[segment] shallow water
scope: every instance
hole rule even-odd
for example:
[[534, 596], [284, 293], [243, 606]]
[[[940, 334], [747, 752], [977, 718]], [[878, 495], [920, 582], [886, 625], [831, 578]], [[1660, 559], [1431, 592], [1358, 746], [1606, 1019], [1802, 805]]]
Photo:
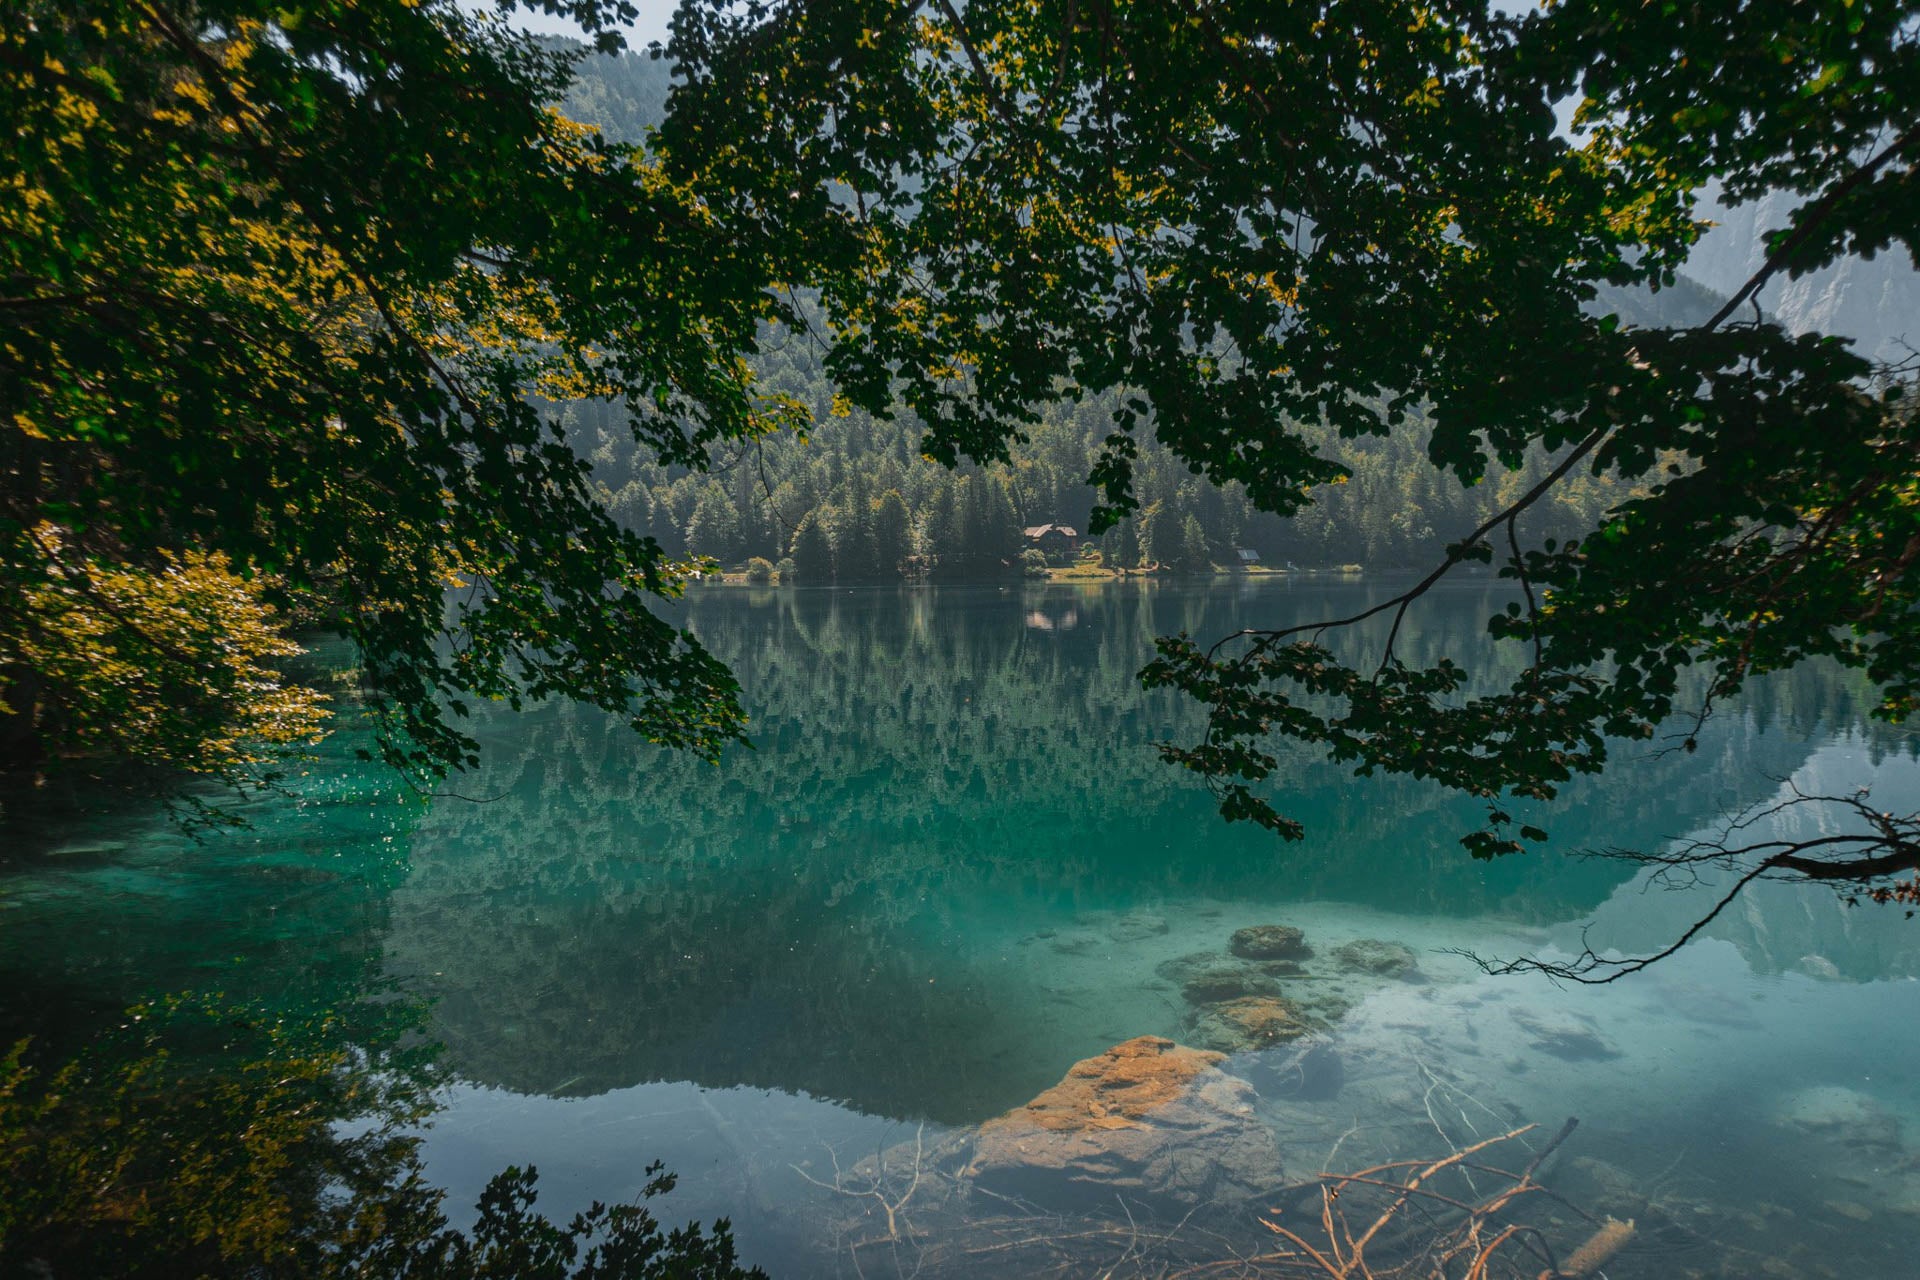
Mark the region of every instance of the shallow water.
[[[1624, 1177], [1656, 1218], [1611, 1274], [1738, 1274], [1762, 1257], [1782, 1275], [1914, 1275], [1904, 1242], [1920, 1215], [1920, 1094], [1906, 1074], [1920, 1040], [1920, 928], [1884, 907], [1849, 908], [1830, 895], [1761, 885], [1684, 951], [1647, 973], [1601, 989], [1485, 975], [1457, 949], [1492, 958], [1659, 947], [1695, 917], [1702, 893], [1651, 888], [1631, 864], [1567, 856], [1591, 846], [1654, 848], [1791, 787], [1842, 793], [1870, 783], [1887, 807], [1920, 807], [1920, 781], [1903, 737], [1867, 724], [1858, 689], [1833, 673], [1806, 672], [1763, 686], [1708, 728], [1697, 753], [1625, 758], [1601, 780], [1580, 780], [1540, 816], [1556, 851], [1476, 864], [1456, 845], [1475, 808], [1405, 780], [1357, 780], [1305, 752], [1288, 755], [1282, 806], [1310, 831], [1300, 846], [1217, 821], [1206, 794], [1156, 759], [1150, 743], [1192, 729], [1192, 711], [1133, 682], [1154, 635], [1343, 613], [1384, 586], [1257, 580], [1224, 585], [755, 592], [711, 589], [687, 603], [689, 623], [743, 679], [756, 747], [714, 767], [660, 753], [598, 715], [565, 706], [483, 721], [483, 767], [431, 802], [353, 759], [346, 734], [282, 796], [250, 804], [251, 829], [191, 844], [149, 811], [110, 810], [35, 832], [0, 880], [0, 1030], [74, 1035], [145, 993], [211, 986], [298, 1003], [336, 998], [371, 966], [432, 1000], [431, 1026], [453, 1075], [425, 1143], [428, 1170], [463, 1202], [506, 1163], [539, 1165], [545, 1209], [635, 1194], [655, 1157], [681, 1175], [666, 1217], [733, 1217], [746, 1255], [784, 1275], [904, 1272], [937, 1253], [940, 1222], [929, 1216], [909, 1253], [871, 1251], [875, 1205], [819, 1186], [873, 1151], [976, 1123], [1026, 1102], [1078, 1060], [1138, 1034], [1188, 1035], [1192, 1009], [1161, 968], [1259, 922], [1299, 925], [1322, 958], [1358, 937], [1401, 941], [1420, 956], [1421, 981], [1361, 978], [1324, 964], [1290, 991], [1322, 1002], [1342, 1077], [1310, 1100], [1276, 1086], [1262, 1116], [1280, 1134], [1288, 1176], [1317, 1172], [1332, 1153], [1444, 1150], [1528, 1122], [1582, 1121], [1562, 1155], [1570, 1192]], [[1466, 587], [1432, 596], [1399, 643], [1410, 661], [1471, 647], [1494, 597]], [[1711, 1244], [1738, 1230], [1749, 1260], [1730, 1264]], [[1263, 1079], [1257, 1055], [1228, 1065]]]

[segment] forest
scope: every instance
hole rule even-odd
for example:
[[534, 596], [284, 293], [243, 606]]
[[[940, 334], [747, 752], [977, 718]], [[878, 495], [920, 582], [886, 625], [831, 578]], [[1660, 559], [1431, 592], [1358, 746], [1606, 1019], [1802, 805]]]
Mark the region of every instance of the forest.
[[[595, 491], [623, 525], [655, 539], [672, 556], [704, 557], [733, 569], [753, 558], [792, 562], [781, 581], [971, 580], [1019, 575], [1024, 528], [1056, 523], [1086, 534], [1098, 496], [1089, 479], [1127, 392], [1056, 399], [1011, 443], [1008, 463], [950, 468], [923, 456], [923, 427], [909, 408], [894, 404], [885, 418], [844, 402], [824, 368], [825, 324], [814, 307], [803, 325], [775, 330], [751, 363], [759, 388], [795, 399], [808, 411], [806, 433], [762, 437], [697, 470], [662, 464], [630, 436], [618, 405], [578, 401], [555, 410], [572, 445], [592, 462]], [[1537, 448], [1516, 468], [1495, 467], [1478, 485], [1462, 486], [1431, 466], [1428, 429], [1347, 437], [1321, 424], [1299, 423], [1296, 429], [1343, 474], [1312, 491], [1310, 503], [1288, 517], [1260, 509], [1237, 483], [1213, 483], [1148, 434], [1134, 465], [1139, 511], [1087, 542], [1105, 567], [1195, 574], [1238, 563], [1242, 547], [1271, 567], [1398, 569], [1423, 568], [1434, 547], [1456, 541], [1542, 478], [1551, 456]], [[584, 56], [562, 103], [567, 114], [622, 143], [642, 145], [665, 111], [669, 63], [628, 51]], [[1591, 305], [1640, 327], [1685, 327], [1709, 317], [1723, 300], [1683, 276], [1662, 291], [1609, 288]], [[1573, 477], [1531, 516], [1530, 538], [1569, 539], [1634, 492], [1632, 483], [1604, 475]]]

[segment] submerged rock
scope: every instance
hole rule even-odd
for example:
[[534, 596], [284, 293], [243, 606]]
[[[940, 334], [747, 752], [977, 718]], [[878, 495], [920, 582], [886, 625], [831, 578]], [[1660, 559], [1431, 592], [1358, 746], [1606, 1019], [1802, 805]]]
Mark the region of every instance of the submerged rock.
[[1113, 922], [1108, 931], [1110, 937], [1117, 942], [1133, 942], [1168, 934], [1171, 927], [1164, 917], [1144, 911], [1134, 911], [1120, 917]]
[[1401, 943], [1370, 938], [1355, 940], [1333, 949], [1332, 956], [1345, 968], [1385, 977], [1404, 978], [1418, 973], [1417, 958], [1412, 950]]
[[1050, 935], [1051, 949], [1057, 953], [1064, 955], [1084, 955], [1097, 952], [1104, 949], [1105, 943], [1101, 937], [1089, 930], [1082, 929], [1056, 935]]
[[1250, 996], [1204, 1006], [1194, 1012], [1189, 1021], [1194, 1039], [1208, 1048], [1228, 1053], [1261, 1048], [1300, 1038], [1312, 1028], [1296, 1006], [1276, 996]]
[[1232, 1203], [1265, 1193], [1281, 1182], [1281, 1155], [1271, 1131], [1254, 1116], [1254, 1089], [1244, 1080], [1218, 1069], [1224, 1055], [1181, 1045], [1160, 1037], [1142, 1036], [1075, 1064], [1061, 1082], [1020, 1108], [982, 1124], [971, 1138], [971, 1159], [962, 1172], [975, 1190], [1058, 1210], [1114, 1206], [1115, 1196], [1155, 1211], [1178, 1213], [1204, 1203]]
[[1278, 997], [1280, 990], [1278, 982], [1265, 974], [1239, 966], [1223, 967], [1195, 974], [1181, 985], [1183, 996], [1189, 1003], [1204, 1006], [1246, 997]]
[[1904, 1142], [1902, 1120], [1870, 1095], [1846, 1086], [1828, 1084], [1804, 1087], [1787, 1095], [1775, 1109], [1776, 1122], [1796, 1129], [1842, 1153], [1891, 1161], [1909, 1168], [1920, 1168], [1920, 1156], [1909, 1152]]
[[1307, 1043], [1285, 1045], [1251, 1055], [1238, 1064], [1263, 1097], [1309, 1102], [1328, 1101], [1338, 1096], [1345, 1084], [1345, 1065], [1339, 1051], [1325, 1041], [1318, 1040]]
[[1245, 927], [1235, 931], [1230, 940], [1230, 949], [1235, 955], [1254, 960], [1296, 959], [1312, 955], [1301, 929], [1289, 925], [1268, 924]]
[[1249, 964], [1210, 953], [1197, 953], [1164, 962], [1155, 969], [1159, 975], [1178, 984], [1185, 999], [1191, 1004], [1204, 1005], [1251, 995], [1277, 996], [1281, 990], [1278, 982], [1259, 968]]
[[1585, 1021], [1564, 1014], [1514, 1010], [1511, 1015], [1516, 1026], [1529, 1037], [1529, 1045], [1536, 1050], [1570, 1061], [1604, 1060], [1620, 1056], [1620, 1052]]

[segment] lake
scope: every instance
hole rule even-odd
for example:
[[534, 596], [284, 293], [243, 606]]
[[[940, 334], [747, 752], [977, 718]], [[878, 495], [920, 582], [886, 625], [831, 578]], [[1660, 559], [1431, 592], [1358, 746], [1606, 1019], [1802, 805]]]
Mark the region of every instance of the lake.
[[[1152, 743], [1193, 733], [1194, 709], [1136, 684], [1154, 637], [1335, 616], [1391, 591], [1391, 582], [1268, 576], [1211, 583], [810, 590], [694, 589], [684, 619], [742, 680], [754, 744], [714, 766], [656, 750], [601, 714], [566, 705], [480, 718], [483, 765], [429, 798], [352, 754], [364, 731], [349, 724], [278, 793], [241, 804], [250, 826], [191, 840], [151, 808], [110, 807], [25, 827], [0, 874], [0, 1032], [61, 1043], [109, 1023], [136, 998], [190, 989], [316, 1008], [381, 983], [424, 998], [445, 1076], [423, 1144], [427, 1172], [463, 1205], [506, 1164], [538, 1166], [547, 1211], [636, 1194], [656, 1157], [680, 1176], [663, 1218], [732, 1216], [744, 1256], [780, 1275], [1000, 1274], [1041, 1267], [1028, 1240], [999, 1246], [954, 1206], [908, 1198], [891, 1233], [871, 1185], [910, 1154], [1026, 1104], [1079, 1061], [1139, 1035], [1187, 1041], [1218, 1033], [1192, 983], [1242, 928], [1279, 923], [1303, 930], [1311, 957], [1269, 971], [1314, 1032], [1226, 1060], [1285, 1165], [1275, 1181], [1448, 1151], [1533, 1122], [1532, 1145], [1579, 1118], [1547, 1175], [1566, 1200], [1640, 1223], [1607, 1275], [1912, 1276], [1909, 1237], [1920, 1219], [1920, 922], [1816, 890], [1760, 884], [1673, 959], [1605, 988], [1485, 975], [1472, 960], [1657, 949], [1693, 921], [1713, 890], [1651, 885], [1643, 868], [1581, 850], [1658, 849], [1791, 789], [1844, 794], [1868, 784], [1884, 807], [1920, 808], [1910, 736], [1869, 722], [1858, 682], [1815, 669], [1763, 683], [1709, 724], [1693, 754], [1621, 746], [1616, 767], [1528, 815], [1553, 833], [1548, 851], [1475, 863], [1457, 843], [1481, 818], [1475, 804], [1405, 779], [1360, 779], [1302, 749], [1282, 750], [1281, 808], [1309, 833], [1298, 845], [1219, 820], [1204, 788], [1157, 758]], [[1138, 1221], [1126, 1254], [1102, 1253], [1131, 1218], [1124, 1194], [1113, 1204], [1000, 1215], [1052, 1240], [1048, 1268], [1152, 1272]], [[1499, 589], [1470, 583], [1430, 595], [1399, 640], [1407, 661], [1473, 652]], [[1222, 1251], [1262, 1235], [1256, 1208], [1205, 1206]], [[1339, 958], [1363, 939], [1406, 947], [1415, 968], [1381, 973]], [[1089, 1221], [1082, 1268], [1062, 1242]]]

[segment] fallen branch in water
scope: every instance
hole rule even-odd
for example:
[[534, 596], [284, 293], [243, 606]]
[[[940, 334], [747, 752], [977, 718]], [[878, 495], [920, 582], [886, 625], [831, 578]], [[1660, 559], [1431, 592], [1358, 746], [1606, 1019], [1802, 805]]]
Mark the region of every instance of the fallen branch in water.
[[[1571, 1118], [1518, 1174], [1472, 1159], [1483, 1152], [1520, 1140], [1536, 1126], [1528, 1125], [1479, 1141], [1438, 1159], [1393, 1161], [1346, 1174], [1328, 1173], [1288, 1189], [1318, 1221], [1282, 1222], [1285, 1210], [1273, 1209], [1259, 1221], [1286, 1246], [1261, 1254], [1209, 1262], [1173, 1273], [1176, 1278], [1230, 1274], [1296, 1280], [1549, 1280], [1590, 1275], [1632, 1235], [1632, 1225], [1608, 1221], [1561, 1265], [1543, 1231], [1509, 1214], [1522, 1199], [1544, 1191], [1533, 1176], [1577, 1126]], [[1504, 1184], [1483, 1195], [1468, 1176], [1469, 1169]]]

